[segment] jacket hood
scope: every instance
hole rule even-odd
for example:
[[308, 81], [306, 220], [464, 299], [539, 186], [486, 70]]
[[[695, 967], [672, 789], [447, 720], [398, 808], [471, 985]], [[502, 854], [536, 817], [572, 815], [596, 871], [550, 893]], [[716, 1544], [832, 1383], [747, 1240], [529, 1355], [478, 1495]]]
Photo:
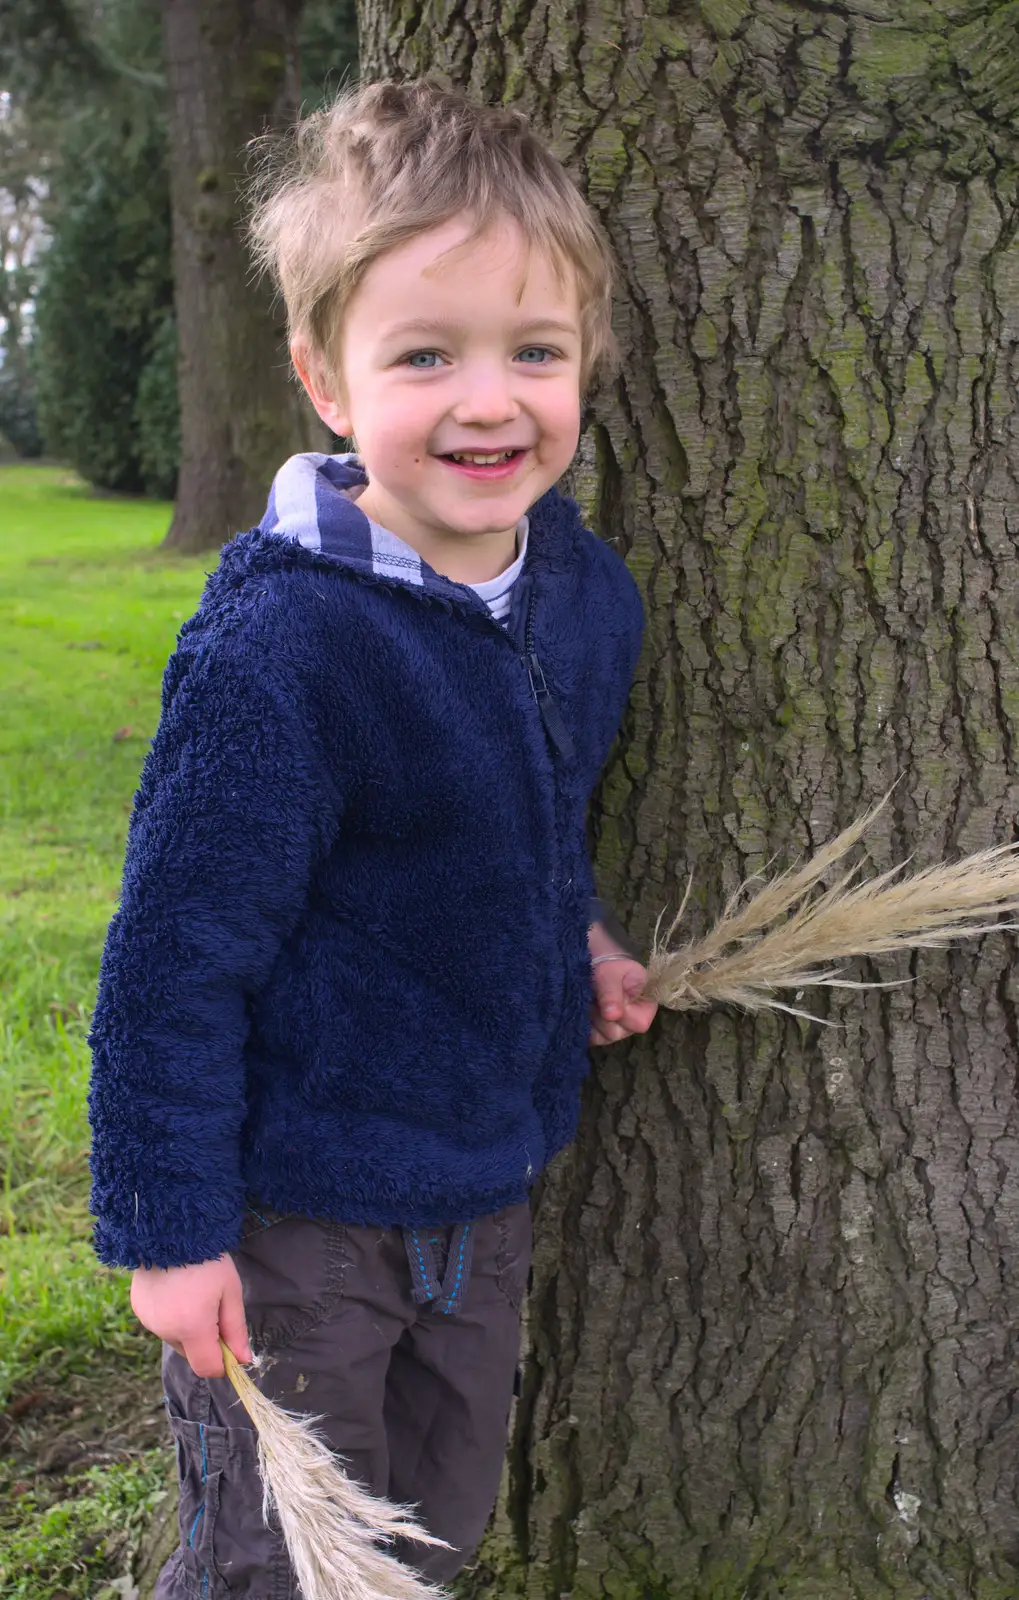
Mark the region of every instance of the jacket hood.
[[261, 532], [294, 539], [304, 548], [339, 561], [367, 575], [393, 577], [411, 585], [424, 586], [426, 565], [414, 550], [395, 535], [371, 521], [356, 505], [356, 497], [369, 481], [361, 460], [356, 454], [329, 455], [311, 452], [290, 456], [273, 480], [266, 511], [259, 526]]
[[[287, 540], [320, 560], [341, 564], [359, 577], [400, 584], [447, 601], [463, 601], [471, 591], [436, 572], [418, 553], [397, 536], [370, 520], [356, 505], [357, 494], [369, 481], [359, 455], [310, 452], [291, 456], [278, 471], [272, 485], [265, 514], [256, 529], [232, 542], [224, 552], [224, 563], [239, 577], [238, 568], [256, 571], [285, 564], [287, 558], [278, 541]], [[551, 488], [529, 511], [528, 567], [534, 562], [548, 569], [569, 567], [575, 562], [578, 541], [594, 538], [584, 529], [576, 503]]]

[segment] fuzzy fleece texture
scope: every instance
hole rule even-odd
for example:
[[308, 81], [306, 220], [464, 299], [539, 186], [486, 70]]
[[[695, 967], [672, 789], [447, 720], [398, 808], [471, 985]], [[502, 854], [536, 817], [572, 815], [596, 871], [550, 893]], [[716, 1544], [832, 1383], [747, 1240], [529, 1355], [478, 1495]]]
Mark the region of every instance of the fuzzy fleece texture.
[[[92, 1031], [93, 1071], [89, 1099], [96, 1253], [109, 1266], [197, 1264], [236, 1247], [247, 1203], [357, 1224], [420, 1226], [464, 1221], [523, 1200], [544, 1164], [574, 1136], [587, 1057], [591, 977], [586, 933], [593, 882], [586, 844], [587, 803], [624, 711], [644, 625], [639, 594], [621, 559], [583, 527], [575, 504], [551, 490], [531, 510], [529, 547], [508, 625], [499, 624], [469, 587], [390, 558], [379, 572], [366, 519], [344, 494], [357, 466], [316, 457], [319, 539], [288, 529], [271, 502], [265, 524], [228, 544], [165, 672], [161, 719], [135, 796], [120, 906], [109, 928]], [[543, 677], [568, 733], [565, 755], [552, 738], [531, 686]]]

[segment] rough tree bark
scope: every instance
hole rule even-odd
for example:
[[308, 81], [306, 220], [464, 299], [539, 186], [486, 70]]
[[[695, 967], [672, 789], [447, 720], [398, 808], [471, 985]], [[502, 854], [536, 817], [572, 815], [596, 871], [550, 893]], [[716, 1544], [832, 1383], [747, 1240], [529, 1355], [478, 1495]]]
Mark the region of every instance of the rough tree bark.
[[180, 347], [181, 461], [177, 501], [166, 543], [186, 551], [213, 548], [260, 518], [273, 473], [287, 455], [320, 442], [321, 430], [290, 381], [282, 314], [272, 308], [268, 286], [252, 286], [250, 265], [242, 241], [238, 184], [243, 174], [246, 143], [268, 127], [285, 125], [296, 113], [299, 87], [296, 35], [302, 0], [164, 0], [164, 33], [169, 102], [175, 298]]
[[[1019, 805], [1016, 544], [1019, 527], [1019, 269], [1016, 119], [1019, 108], [1019, 6], [988, 1], [592, 0], [361, 0], [363, 70], [425, 72], [529, 110], [582, 181], [619, 253], [623, 379], [592, 406], [574, 486], [598, 531], [625, 553], [646, 594], [650, 636], [620, 752], [602, 786], [594, 820], [599, 878], [643, 940], [692, 872], [696, 928], [750, 872], [816, 845], [900, 779], [869, 846], [876, 866], [975, 849], [1012, 836]], [[558, 1597], [868, 1600], [884, 1595], [999, 1599], [1019, 1593], [1016, 1328], [1019, 1323], [1019, 1127], [1016, 978], [1009, 941], [996, 936], [975, 949], [869, 972], [914, 983], [831, 1002], [831, 1028], [790, 1020], [664, 1019], [647, 1041], [598, 1057], [578, 1142], [542, 1188], [525, 1394], [516, 1415], [508, 1485], [476, 1594]]]

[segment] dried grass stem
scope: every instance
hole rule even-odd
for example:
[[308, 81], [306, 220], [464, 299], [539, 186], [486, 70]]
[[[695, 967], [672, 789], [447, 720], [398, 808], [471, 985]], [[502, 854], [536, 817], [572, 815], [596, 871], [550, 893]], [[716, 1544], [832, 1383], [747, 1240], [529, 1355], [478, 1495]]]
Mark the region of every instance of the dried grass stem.
[[221, 1339], [220, 1344], [227, 1375], [255, 1426], [263, 1488], [263, 1515], [267, 1521], [274, 1506], [304, 1600], [449, 1600], [445, 1591], [432, 1585], [379, 1546], [400, 1537], [426, 1545], [448, 1548], [444, 1541], [426, 1532], [409, 1511], [369, 1493], [345, 1474], [335, 1456], [313, 1430], [320, 1419], [286, 1411], [265, 1398]]
[[1000, 915], [1019, 910], [1019, 844], [1005, 844], [974, 854], [954, 864], [939, 864], [903, 878], [907, 861], [861, 884], [859, 865], [842, 869], [827, 889], [819, 887], [857, 843], [888, 800], [888, 794], [877, 806], [821, 848], [810, 860], [781, 874], [752, 895], [753, 879], [739, 888], [708, 935], [670, 950], [690, 892], [663, 936], [657, 927], [645, 994], [671, 1010], [696, 1010], [727, 1002], [752, 1012], [773, 1009], [804, 1014], [778, 1000], [777, 991], [810, 987], [878, 987], [842, 978], [840, 963], [855, 957], [873, 957], [912, 947], [942, 947], [959, 939], [1012, 928]]

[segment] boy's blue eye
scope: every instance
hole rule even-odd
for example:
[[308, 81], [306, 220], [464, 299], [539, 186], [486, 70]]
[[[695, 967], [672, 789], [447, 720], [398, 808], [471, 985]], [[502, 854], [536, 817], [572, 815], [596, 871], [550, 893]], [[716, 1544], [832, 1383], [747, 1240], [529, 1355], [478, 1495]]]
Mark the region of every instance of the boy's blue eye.
[[419, 370], [430, 370], [442, 359], [436, 351], [417, 351], [412, 353], [405, 358], [406, 364]]
[[532, 346], [523, 348], [518, 354], [518, 359], [528, 364], [545, 364], [546, 360], [553, 358], [555, 353], [547, 347], [537, 346]]

